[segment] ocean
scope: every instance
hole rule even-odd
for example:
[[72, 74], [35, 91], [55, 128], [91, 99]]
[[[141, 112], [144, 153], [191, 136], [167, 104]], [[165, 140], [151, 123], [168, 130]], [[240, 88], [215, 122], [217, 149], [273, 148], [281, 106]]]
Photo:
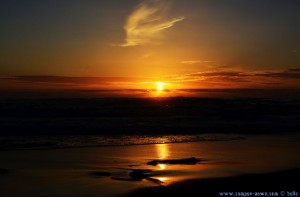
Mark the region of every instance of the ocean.
[[286, 133], [298, 133], [300, 126], [300, 100], [294, 99], [244, 98], [196, 98], [175, 97], [171, 98], [82, 98], [32, 99], [0, 99], [0, 149], [4, 150], [13, 149], [39, 149], [81, 147], [141, 145], [149, 144], [215, 141], [234, 140], [241, 139], [248, 135], [256, 135]]
[[[1, 196], [7, 197], [30, 196], [98, 197], [121, 196], [146, 188], [177, 188], [177, 184], [196, 179], [205, 183], [213, 179], [217, 183], [222, 179], [226, 183], [230, 183], [231, 177], [243, 174], [261, 174], [279, 172], [287, 170], [299, 169], [300, 163], [299, 153], [300, 101], [293, 99], [280, 99], [204, 98], [110, 98], [88, 99], [84, 98], [70, 99], [0, 99], [0, 184]], [[215, 190], [208, 187], [196, 181], [191, 193], [208, 190], [212, 192], [222, 192], [224, 188]], [[269, 187], [260, 187], [263, 184], [257, 184], [262, 191], [277, 191], [278, 187], [273, 184], [273, 176], [267, 174]], [[256, 177], [239, 184], [249, 186], [245, 191], [253, 191], [252, 183], [256, 182]], [[169, 161], [181, 161], [188, 158], [194, 159], [198, 163], [191, 163], [175, 164]], [[281, 191], [297, 191], [297, 184], [290, 180], [292, 187], [284, 187]], [[238, 186], [232, 185], [230, 191], [240, 191]], [[285, 186], [286, 180], [282, 179], [276, 184]], [[148, 165], [153, 161], [163, 162], [156, 165]], [[289, 172], [283, 177], [291, 177]], [[206, 196], [218, 196], [214, 193]]]

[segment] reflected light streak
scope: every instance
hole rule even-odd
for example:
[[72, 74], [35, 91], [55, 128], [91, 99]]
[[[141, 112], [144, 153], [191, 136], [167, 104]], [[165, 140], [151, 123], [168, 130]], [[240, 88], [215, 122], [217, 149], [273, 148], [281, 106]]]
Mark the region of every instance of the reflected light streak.
[[156, 148], [157, 154], [159, 159], [166, 159], [169, 155], [168, 145], [166, 144], [156, 144]]
[[158, 164], [158, 167], [162, 170], [166, 169], [166, 164]]
[[163, 182], [169, 179], [166, 177], [158, 177], [157, 179]]

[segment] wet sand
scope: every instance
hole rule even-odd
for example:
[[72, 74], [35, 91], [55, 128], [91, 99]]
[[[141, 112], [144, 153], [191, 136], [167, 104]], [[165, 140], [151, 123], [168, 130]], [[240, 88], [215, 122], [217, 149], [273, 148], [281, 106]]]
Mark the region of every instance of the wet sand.
[[229, 196], [300, 196], [300, 184], [297, 180], [300, 175], [300, 168], [297, 169], [294, 169], [271, 173], [255, 174], [248, 174], [237, 176], [217, 178], [196, 179], [184, 181], [170, 185], [167, 187], [157, 187], [145, 188], [137, 190], [131, 193], [123, 196], [129, 197], [142, 196], [182, 196], [186, 195], [191, 196], [212, 197]]
[[[257, 136], [249, 136], [244, 139], [229, 141], [219, 141], [197, 142], [170, 144], [160, 144], [129, 146], [117, 146], [43, 150], [24, 150], [0, 151], [0, 168], [8, 171], [0, 175], [0, 189], [2, 197], [27, 196], [68, 196], [72, 197], [117, 196], [129, 195], [140, 196], [166, 194], [188, 194], [196, 192], [200, 194], [211, 196], [224, 189], [232, 191], [264, 189], [271, 192], [284, 184], [289, 185], [284, 190], [297, 189], [295, 183], [290, 177], [299, 177], [299, 170], [291, 171], [287, 170], [300, 168], [300, 153], [299, 134], [289, 135]], [[157, 160], [189, 158], [194, 157], [200, 160], [195, 164], [167, 164], [147, 165], [148, 161]], [[138, 176], [132, 176], [132, 172], [141, 171]], [[272, 186], [271, 181], [277, 183]], [[264, 186], [270, 184], [270, 188]], [[257, 174], [255, 175], [244, 175], [246, 174]], [[279, 172], [281, 174], [272, 174]]]

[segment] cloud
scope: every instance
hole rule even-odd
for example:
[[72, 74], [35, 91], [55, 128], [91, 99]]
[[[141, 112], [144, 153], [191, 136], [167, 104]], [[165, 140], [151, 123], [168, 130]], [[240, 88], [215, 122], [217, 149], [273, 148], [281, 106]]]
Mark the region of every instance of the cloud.
[[246, 72], [228, 71], [219, 71], [217, 72], [202, 72], [187, 74], [185, 76], [185, 80], [191, 81], [191, 80], [195, 81], [199, 81], [216, 82], [248, 82], [248, 78], [247, 77], [251, 76], [250, 74]]
[[168, 19], [165, 15], [167, 4], [164, 2], [157, 0], [151, 0], [142, 3], [138, 5], [134, 11], [129, 15], [125, 24], [124, 28], [126, 32], [126, 36], [125, 43], [120, 45], [124, 47], [141, 45], [145, 44], [154, 43], [158, 43], [162, 31], [169, 28], [173, 26], [178, 22], [184, 20], [184, 17], [179, 17]]
[[170, 83], [186, 84], [190, 84], [190, 87], [199, 87], [222, 88], [240, 88], [267, 87], [271, 88], [286, 87], [295, 87], [300, 88], [299, 82], [300, 78], [300, 69], [296, 68], [291, 69], [272, 71], [259, 71], [237, 70], [233, 70], [227, 69], [215, 71], [210, 71], [191, 73], [183, 75], [171, 76], [169, 79]]
[[151, 52], [152, 53], [147, 53], [142, 56], [142, 58], [146, 59], [151, 57], [155, 55], [155, 53]]
[[249, 72], [247, 75], [247, 73], [232, 71], [224, 71], [220, 72], [201, 72], [189, 74], [187, 74], [187, 76], [200, 77], [242, 77], [249, 76]]
[[274, 71], [262, 72], [256, 71], [258, 72], [238, 71], [228, 71], [208, 72], [201, 72], [188, 74], [185, 76], [190, 77], [209, 77], [228, 78], [235, 78], [242, 77], [240, 78], [251, 77], [255, 77], [274, 78], [293, 79], [300, 79], [300, 69], [296, 68], [297, 69], [289, 69], [281, 71]]
[[290, 69], [286, 70], [286, 72], [295, 73], [300, 73], [300, 68], [292, 68], [294, 69]]
[[31, 76], [30, 75], [26, 76], [17, 76], [9, 78], [4, 78], [7, 80], [11, 80], [26, 83], [27, 83], [54, 85], [72, 86], [85, 85], [103, 85], [129, 83], [139, 83], [143, 81], [147, 80], [147, 78], [135, 77], [80, 77], [58, 76], [36, 75]]
[[184, 60], [186, 61], [181, 61], [182, 64], [189, 64], [190, 65], [195, 64], [210, 63], [214, 61], [210, 61], [198, 60]]
[[290, 79], [300, 79], [300, 69], [290, 69], [280, 72], [273, 72], [259, 73], [254, 76], [269, 77], [273, 78]]

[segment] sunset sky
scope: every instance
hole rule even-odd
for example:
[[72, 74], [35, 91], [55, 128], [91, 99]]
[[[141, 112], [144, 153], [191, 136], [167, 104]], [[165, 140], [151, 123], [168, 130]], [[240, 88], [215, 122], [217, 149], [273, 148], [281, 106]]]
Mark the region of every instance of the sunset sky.
[[300, 89], [300, 1], [296, 0], [204, 0], [67, 0], [1, 0], [0, 5], [0, 92], [19, 91], [60, 90], [103, 91], [117, 91], [130, 90], [129, 94], [148, 94], [146, 91], [159, 88], [166, 92], [174, 92], [179, 89], [271, 89]]

